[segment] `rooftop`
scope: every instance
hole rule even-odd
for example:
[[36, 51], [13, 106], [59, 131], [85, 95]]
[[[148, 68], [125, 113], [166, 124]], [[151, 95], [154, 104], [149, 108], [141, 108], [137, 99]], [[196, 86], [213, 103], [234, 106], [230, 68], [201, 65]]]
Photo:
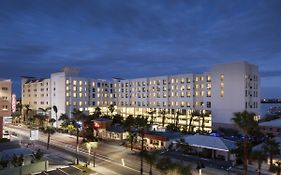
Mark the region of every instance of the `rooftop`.
[[273, 127], [277, 127], [281, 128], [281, 118], [273, 120], [270, 121], [264, 122], [259, 123], [259, 126]]
[[192, 146], [197, 147], [209, 149], [221, 151], [225, 151], [227, 152], [235, 148], [236, 146], [234, 141], [228, 140], [220, 137], [216, 137], [204, 135], [197, 135], [198, 134], [194, 135], [186, 136], [184, 138], [185, 142]]

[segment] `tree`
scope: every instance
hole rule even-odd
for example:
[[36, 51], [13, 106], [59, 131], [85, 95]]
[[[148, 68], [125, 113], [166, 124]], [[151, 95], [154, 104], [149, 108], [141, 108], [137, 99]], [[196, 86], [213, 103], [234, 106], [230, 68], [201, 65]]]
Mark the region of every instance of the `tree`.
[[19, 111], [15, 111], [17, 112], [14, 112], [11, 114], [12, 118], [12, 123], [18, 123], [19, 120], [20, 122], [21, 113]]
[[166, 130], [169, 131], [178, 132], [180, 129], [174, 124], [169, 124], [166, 126]]
[[33, 111], [32, 110], [30, 107], [30, 105], [26, 104], [24, 106], [25, 110], [24, 121], [26, 121], [29, 117], [29, 112]]
[[112, 104], [108, 106], [108, 110], [110, 111], [111, 115], [112, 116], [115, 109], [114, 105]]
[[144, 160], [148, 163], [150, 168], [149, 169], [149, 175], [152, 175], [152, 169], [153, 165], [155, 165], [157, 158], [156, 154], [154, 152], [150, 153], [149, 153], [146, 151], [141, 151], [140, 154], [140, 156], [144, 158]]
[[269, 156], [270, 160], [270, 167], [274, 166], [273, 165], [273, 157], [274, 155], [278, 155], [280, 154], [279, 143], [277, 142], [272, 138], [268, 138], [264, 144], [263, 143], [263, 148], [266, 154]]
[[[58, 114], [58, 110], [57, 105], [56, 107], [54, 104], [53, 109], [55, 113], [55, 120], [58, 121], [58, 117], [57, 112]], [[56, 127], [59, 127], [57, 125], [56, 123]]]
[[162, 126], [163, 128], [165, 124], [166, 114], [166, 110], [164, 109], [160, 111], [160, 113], [162, 116]]
[[18, 167], [23, 165], [24, 159], [23, 158], [23, 154], [22, 154], [19, 156], [18, 156], [15, 154], [14, 153], [11, 161], [11, 164], [15, 166], [13, 167]]
[[180, 175], [192, 175], [191, 170], [191, 166], [189, 165], [180, 164], [176, 164], [177, 173]]
[[37, 108], [42, 111], [42, 114], [41, 114], [44, 119], [45, 117], [46, 122], [47, 120], [47, 126], [49, 123], [50, 116], [48, 115], [48, 111], [51, 110], [51, 107], [46, 107], [48, 108]]
[[42, 149], [38, 149], [35, 153], [33, 151], [33, 155], [35, 159], [35, 160], [40, 161], [42, 158], [44, 154], [41, 150]]
[[257, 162], [258, 166], [258, 171], [259, 175], [261, 175], [261, 169], [262, 163], [266, 161], [267, 159], [267, 158], [266, 154], [262, 151], [252, 151], [250, 155], [250, 157], [253, 161]]
[[201, 113], [202, 122], [201, 127], [201, 131], [204, 132], [205, 126], [205, 117], [209, 117], [210, 116], [210, 112], [208, 111], [203, 112], [205, 113]]
[[96, 117], [97, 118], [98, 118], [102, 115], [101, 110], [101, 108], [100, 107], [96, 107], [94, 113], [94, 114]]
[[123, 120], [123, 117], [119, 114], [115, 114], [113, 117], [112, 124], [121, 124]]
[[254, 119], [255, 115], [254, 113], [250, 113], [246, 111], [242, 111], [244, 112], [238, 112], [234, 113], [234, 118], [233, 116], [232, 120], [242, 131], [244, 135], [243, 146], [243, 163], [244, 175], [247, 175], [248, 167], [249, 154], [248, 150], [249, 144], [249, 134], [252, 130], [256, 130], [258, 128], [258, 124], [256, 120]]
[[154, 115], [156, 112], [156, 110], [150, 109], [151, 110], [147, 112], [150, 116], [151, 114], [150, 124], [153, 124], [154, 122]]
[[49, 148], [50, 139], [51, 135], [53, 135], [55, 132], [55, 128], [48, 126], [47, 128], [42, 131], [48, 135], [47, 142], [47, 151]]
[[192, 122], [194, 117], [197, 116], [201, 115], [199, 114], [201, 113], [197, 110], [196, 110], [192, 112], [191, 115], [189, 122], [189, 125], [188, 132], [193, 132]]
[[84, 117], [84, 116], [83, 112], [74, 108], [72, 113], [73, 117], [72, 119], [71, 117], [70, 123], [75, 127], [76, 131], [76, 152], [77, 164], [79, 164], [78, 152], [79, 146], [79, 134], [80, 130], [79, 132], [81, 126], [80, 122]]
[[181, 115], [183, 114], [179, 111], [177, 111], [176, 114], [175, 127], [178, 128], [179, 118], [180, 114]]

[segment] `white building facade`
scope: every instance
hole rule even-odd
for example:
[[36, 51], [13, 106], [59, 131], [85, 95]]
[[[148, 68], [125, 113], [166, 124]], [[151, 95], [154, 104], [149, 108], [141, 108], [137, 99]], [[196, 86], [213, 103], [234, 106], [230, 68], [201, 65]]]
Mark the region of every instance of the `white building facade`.
[[[165, 76], [141, 78], [125, 80], [121, 79], [114, 79], [111, 81], [79, 77], [79, 70], [71, 68], [66, 68], [61, 72], [51, 74], [51, 78], [42, 80], [48, 89], [48, 96], [43, 96], [37, 93], [39, 84], [32, 86], [30, 80], [23, 81], [23, 93], [22, 95], [23, 103], [31, 104], [35, 108], [42, 107], [41, 101], [49, 102], [42, 105], [57, 106], [58, 110], [58, 115], [65, 113], [70, 116], [74, 108], [84, 111], [90, 114], [94, 112], [95, 107], [100, 107], [104, 113], [109, 114], [107, 107], [112, 104], [115, 106], [115, 112], [124, 116], [133, 115], [133, 116], [142, 115], [149, 117], [149, 121], [160, 126], [170, 124], [175, 124], [183, 129], [192, 131], [201, 130], [211, 131], [214, 128], [222, 126], [233, 125], [231, 120], [234, 112], [238, 112], [246, 110], [255, 113], [259, 116], [260, 100], [260, 80], [258, 67], [246, 62], [236, 62], [238, 63], [220, 64], [211, 67], [210, 71], [199, 74], [188, 74]], [[197, 111], [197, 115], [192, 115], [195, 111]], [[38, 101], [36, 106], [34, 100]], [[34, 89], [37, 85], [37, 91]], [[51, 116], [54, 117], [53, 111]]]

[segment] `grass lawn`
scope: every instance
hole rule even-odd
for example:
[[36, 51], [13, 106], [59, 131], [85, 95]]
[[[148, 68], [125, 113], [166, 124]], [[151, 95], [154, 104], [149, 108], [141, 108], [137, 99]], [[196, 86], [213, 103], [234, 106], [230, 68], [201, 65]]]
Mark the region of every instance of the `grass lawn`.
[[89, 175], [94, 173], [94, 171], [89, 168], [84, 166], [84, 165], [79, 164], [77, 165], [72, 165], [74, 166], [82, 171], [84, 175]]

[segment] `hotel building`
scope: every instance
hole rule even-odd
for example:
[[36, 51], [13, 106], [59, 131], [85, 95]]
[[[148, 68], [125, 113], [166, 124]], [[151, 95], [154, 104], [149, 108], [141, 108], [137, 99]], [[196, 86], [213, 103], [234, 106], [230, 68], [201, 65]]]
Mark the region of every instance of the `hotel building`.
[[[133, 116], [142, 115], [149, 117], [149, 121], [161, 125], [164, 117], [164, 124], [166, 125], [171, 123], [176, 124], [184, 129], [189, 129], [190, 123], [193, 131], [201, 129], [204, 124], [204, 130], [209, 131], [220, 126], [232, 126], [231, 118], [233, 117], [233, 113], [245, 110], [259, 114], [260, 102], [260, 81], [258, 67], [246, 62], [235, 62], [235, 63], [213, 65], [209, 71], [199, 74], [186, 74], [165, 76], [151, 77], [124, 80], [122, 79], [114, 79], [110, 81], [79, 77], [79, 70], [72, 68], [66, 68], [61, 72], [51, 74], [50, 79], [41, 79], [23, 78], [22, 85], [22, 94], [23, 104], [30, 104], [31, 108], [36, 110], [40, 107], [57, 106], [58, 110], [58, 115], [65, 113], [70, 116], [74, 108], [84, 111], [90, 114], [94, 112], [95, 107], [100, 107], [104, 113], [108, 113], [107, 107], [112, 103], [115, 107], [115, 112], [124, 116], [133, 115]], [[194, 111], [198, 111], [201, 115], [194, 116]], [[54, 117], [53, 110], [51, 116]]]
[[11, 90], [12, 84], [11, 80], [0, 80], [0, 138], [2, 138], [3, 134], [3, 117], [10, 117], [11, 115], [11, 102], [12, 94]]

